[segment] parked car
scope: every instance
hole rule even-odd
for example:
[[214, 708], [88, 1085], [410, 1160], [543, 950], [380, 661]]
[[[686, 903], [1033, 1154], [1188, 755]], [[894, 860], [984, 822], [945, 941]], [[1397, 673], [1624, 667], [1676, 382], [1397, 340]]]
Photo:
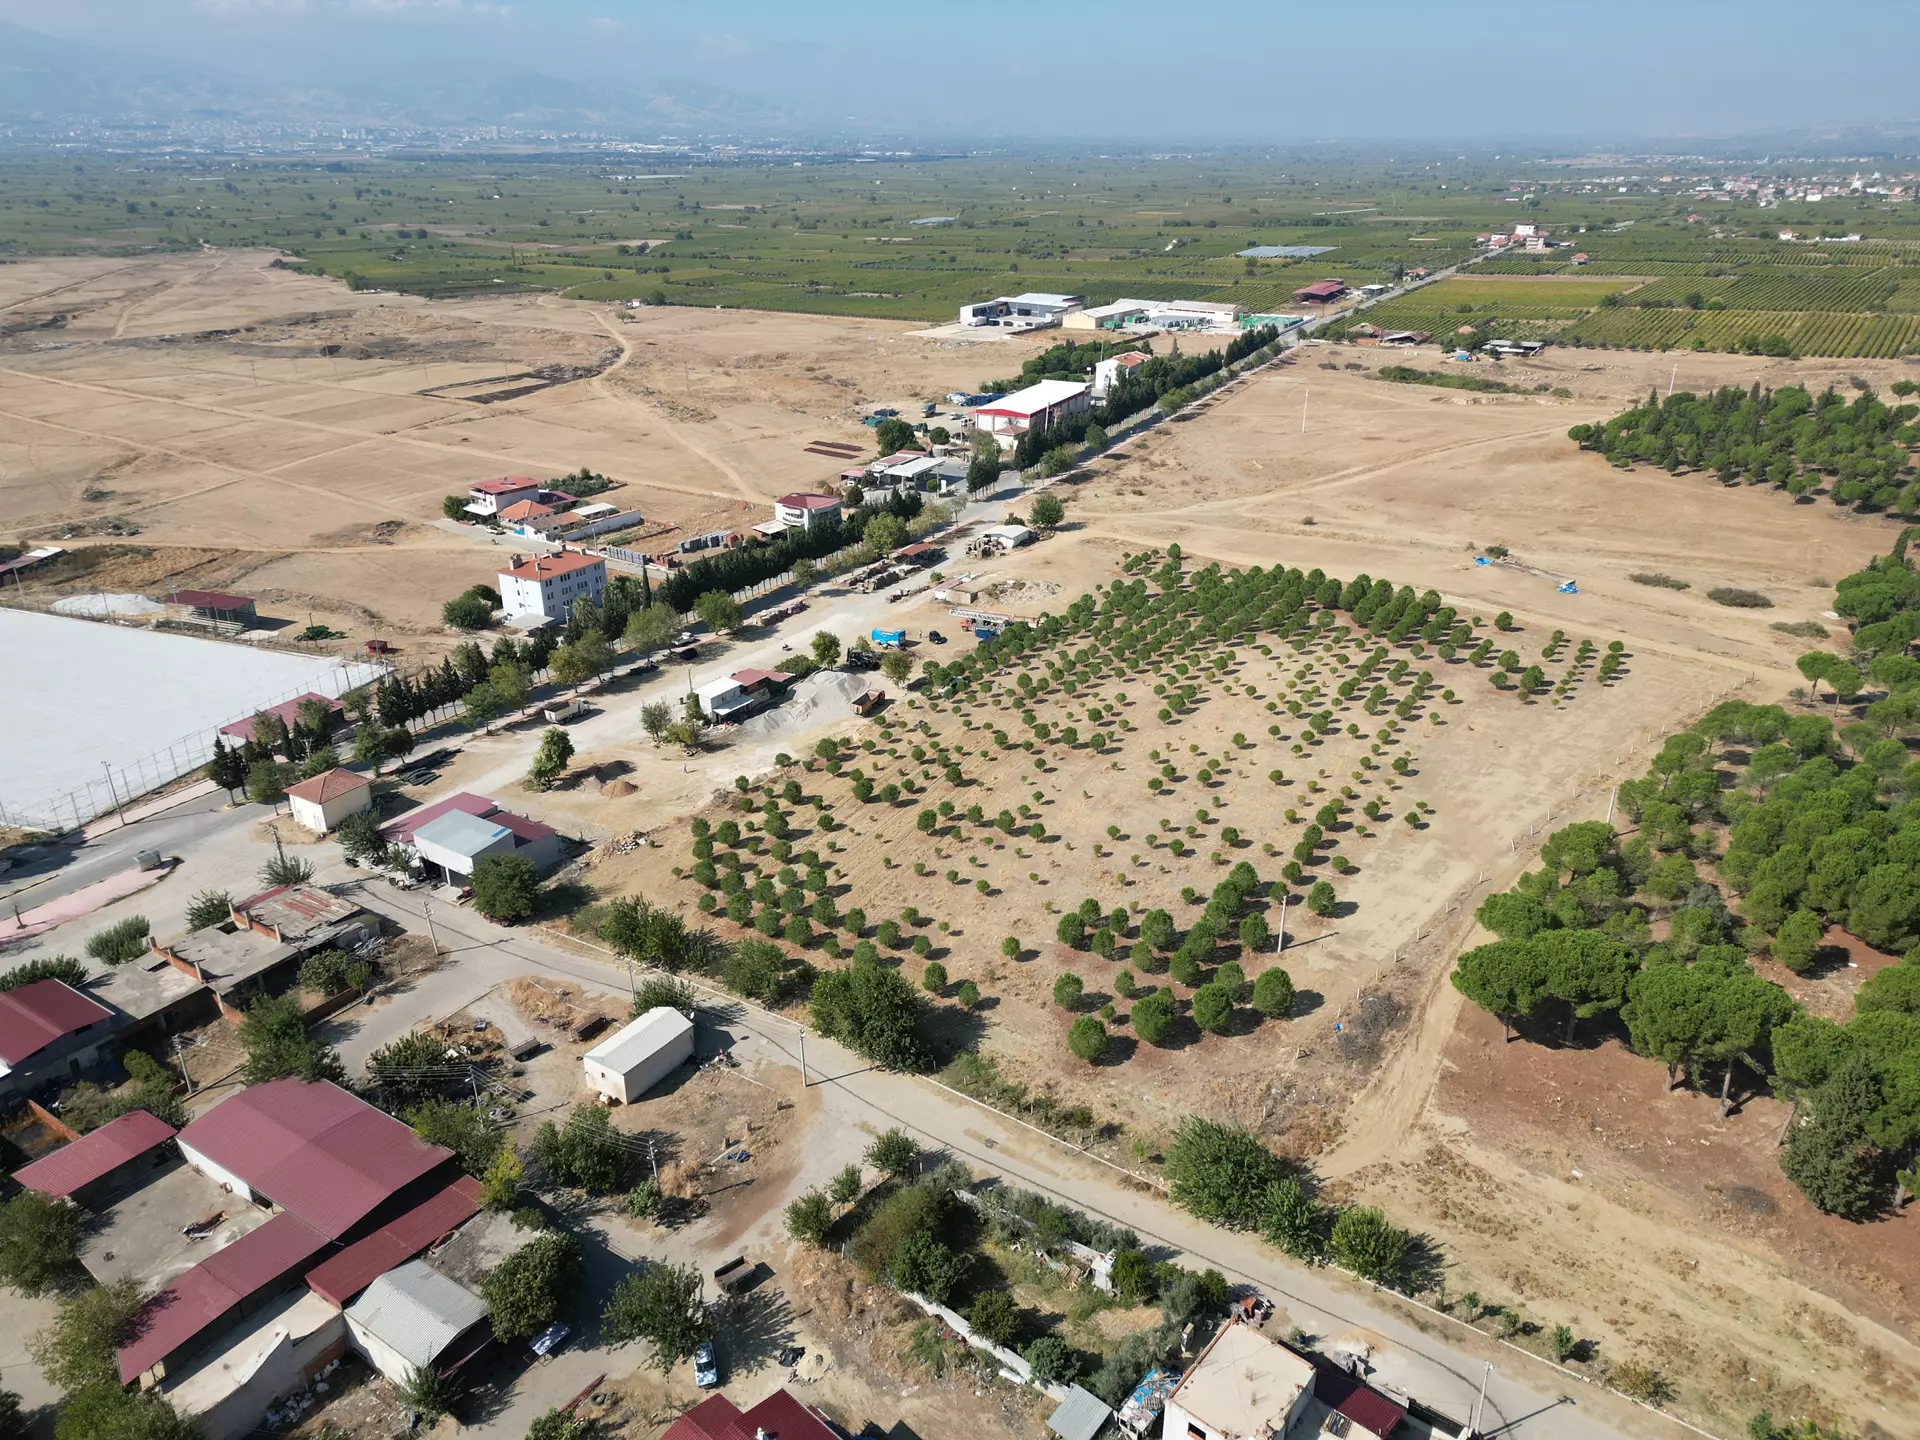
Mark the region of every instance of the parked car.
[[701, 1389], [718, 1387], [719, 1377], [715, 1348], [711, 1341], [703, 1341], [695, 1348], [692, 1359], [696, 1384]]
[[936, 630], [929, 630], [928, 637], [930, 642], [937, 645], [942, 645], [947, 643], [946, 638], [942, 633]]

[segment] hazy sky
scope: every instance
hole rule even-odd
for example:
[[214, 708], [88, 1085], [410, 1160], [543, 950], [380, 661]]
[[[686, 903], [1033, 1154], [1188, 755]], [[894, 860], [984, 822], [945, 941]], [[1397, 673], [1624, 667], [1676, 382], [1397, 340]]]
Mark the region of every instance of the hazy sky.
[[1920, 117], [1909, 60], [1920, 40], [1920, 5], [1908, 0], [1861, 0], [1845, 9], [1845, 50], [1816, 33], [1833, 19], [1797, 0], [1607, 0], [1581, 5], [1374, 3], [1352, 7], [1288, 0], [1187, 5], [1160, 0], [976, 0], [951, 5], [899, 0], [714, 0], [679, 4], [631, 0], [58, 0], [0, 0], [0, 18], [74, 39], [301, 84], [441, 84], [531, 70], [646, 88], [700, 82], [769, 100], [808, 122], [929, 133], [1195, 138], [1257, 142], [1328, 136], [1362, 137], [1703, 134], [1910, 120]]

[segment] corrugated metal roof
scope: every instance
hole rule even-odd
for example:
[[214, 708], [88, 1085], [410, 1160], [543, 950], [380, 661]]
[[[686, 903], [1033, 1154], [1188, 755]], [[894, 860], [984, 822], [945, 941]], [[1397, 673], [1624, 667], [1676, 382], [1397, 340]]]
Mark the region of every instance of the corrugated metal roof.
[[[292, 699], [266, 708], [264, 712], [278, 716], [290, 729], [297, 723], [299, 705], [308, 700], [318, 701], [326, 705], [337, 717], [343, 710], [341, 701], [310, 691]], [[221, 733], [244, 739], [251, 738], [254, 716], [250, 715], [242, 719], [231, 722], [221, 727]]]
[[117, 1348], [118, 1372], [125, 1385], [195, 1339], [246, 1298], [291, 1271], [325, 1246], [328, 1238], [295, 1215], [282, 1212], [177, 1278], [143, 1305], [132, 1321], [135, 1338]]
[[253, 597], [229, 593], [192, 589], [175, 591], [171, 598], [173, 603], [199, 609], [222, 611], [240, 611], [252, 608], [256, 602]]
[[67, 1035], [110, 1017], [109, 1010], [55, 978], [28, 983], [0, 994], [0, 1059], [10, 1070]]
[[430, 822], [456, 810], [470, 815], [487, 816], [499, 807], [493, 800], [470, 792], [462, 792], [407, 813], [382, 828], [381, 833], [388, 840], [403, 844], [411, 844], [415, 833]]
[[416, 1367], [429, 1366], [459, 1336], [488, 1315], [486, 1303], [467, 1288], [416, 1259], [377, 1277], [346, 1311], [349, 1317]]
[[1336, 1411], [1375, 1436], [1388, 1437], [1406, 1415], [1405, 1408], [1356, 1379], [1324, 1356], [1312, 1357], [1316, 1372], [1315, 1395]]
[[282, 1079], [247, 1088], [194, 1121], [179, 1135], [181, 1145], [198, 1153], [335, 1240], [391, 1196], [450, 1157], [451, 1151], [418, 1138], [408, 1127], [330, 1083]]
[[479, 817], [454, 810], [413, 831], [415, 845], [429, 843], [457, 855], [470, 857], [478, 855], [500, 842], [510, 831], [494, 817]]
[[414, 1257], [472, 1217], [479, 1210], [480, 1183], [469, 1176], [462, 1176], [429, 1199], [331, 1257], [307, 1275], [307, 1284], [318, 1294], [343, 1308], [358, 1293], [384, 1274]]
[[53, 1196], [66, 1196], [159, 1146], [175, 1135], [173, 1128], [146, 1111], [134, 1109], [13, 1173], [13, 1179], [25, 1188]]
[[1067, 1398], [1053, 1411], [1047, 1422], [1049, 1430], [1066, 1440], [1092, 1440], [1113, 1416], [1113, 1410], [1096, 1396], [1076, 1384], [1069, 1387]]
[[681, 1416], [663, 1433], [662, 1440], [753, 1440], [761, 1431], [772, 1440], [838, 1440], [836, 1433], [815, 1413], [783, 1387], [742, 1413], [725, 1395], [715, 1394]]
[[682, 1012], [666, 1006], [659, 1006], [634, 1019], [586, 1054], [584, 1059], [598, 1063], [619, 1074], [626, 1074], [665, 1047], [692, 1033], [694, 1026]]

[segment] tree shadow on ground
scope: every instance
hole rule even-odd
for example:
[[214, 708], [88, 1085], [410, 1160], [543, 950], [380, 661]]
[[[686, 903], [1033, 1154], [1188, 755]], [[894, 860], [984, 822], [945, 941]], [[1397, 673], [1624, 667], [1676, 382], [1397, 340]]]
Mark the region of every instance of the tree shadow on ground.
[[730, 1381], [734, 1375], [755, 1373], [774, 1363], [777, 1355], [795, 1341], [792, 1310], [784, 1291], [764, 1286], [714, 1308], [713, 1323], [717, 1352], [724, 1371], [723, 1381]]

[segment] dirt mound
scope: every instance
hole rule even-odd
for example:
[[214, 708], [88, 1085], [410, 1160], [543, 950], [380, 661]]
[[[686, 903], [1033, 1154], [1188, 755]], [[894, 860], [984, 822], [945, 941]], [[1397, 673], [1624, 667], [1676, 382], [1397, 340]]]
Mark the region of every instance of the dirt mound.
[[599, 788], [602, 795], [611, 798], [623, 798], [637, 793], [638, 787], [632, 782], [624, 778], [618, 778], [602, 784]]

